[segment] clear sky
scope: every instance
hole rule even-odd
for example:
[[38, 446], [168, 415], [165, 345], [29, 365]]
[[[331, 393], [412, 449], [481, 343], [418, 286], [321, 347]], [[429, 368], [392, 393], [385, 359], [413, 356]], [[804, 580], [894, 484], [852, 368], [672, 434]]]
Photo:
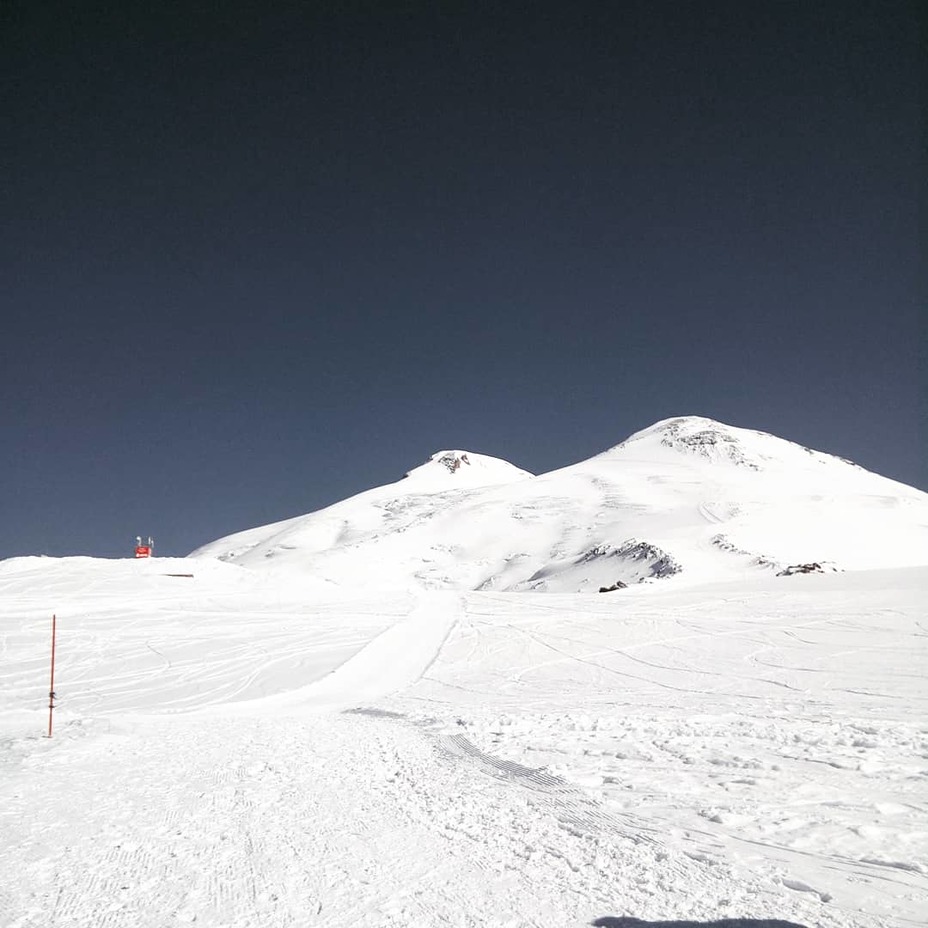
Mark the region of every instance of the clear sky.
[[229, 532], [308, 512], [404, 473], [441, 448], [461, 448], [499, 456], [536, 473], [582, 460], [663, 417], [697, 413], [801, 442], [926, 489], [924, 329], [919, 329], [917, 207], [920, 185], [916, 6], [902, 2], [662, 3], [63, 3], [11, 0], [0, 7], [3, 172], [0, 361], [0, 554], [128, 554], [137, 534], [154, 535], [159, 554], [180, 554]]

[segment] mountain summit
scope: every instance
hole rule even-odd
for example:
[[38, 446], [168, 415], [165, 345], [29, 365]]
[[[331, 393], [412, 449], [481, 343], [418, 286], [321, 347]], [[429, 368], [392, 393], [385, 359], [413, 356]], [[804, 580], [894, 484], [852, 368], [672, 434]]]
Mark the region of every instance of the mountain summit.
[[522, 470], [503, 460], [490, 456], [457, 450], [435, 452], [428, 461], [408, 472], [404, 479], [417, 489], [424, 489], [428, 486], [434, 486], [436, 490], [465, 487], [469, 488], [502, 484], [532, 476], [529, 472]]
[[603, 454], [620, 452], [632, 455], [646, 448], [651, 455], [657, 447], [704, 459], [708, 462], [733, 464], [755, 470], [774, 469], [778, 467], [795, 467], [800, 469], [839, 462], [857, 467], [844, 459], [816, 451], [764, 432], [729, 426], [708, 418], [695, 416], [666, 419], [632, 435], [619, 445]]
[[777, 571], [815, 562], [827, 569], [859, 569], [920, 564], [928, 561], [928, 494], [867, 471], [844, 460], [770, 435], [694, 416], [666, 419], [634, 434], [619, 445], [577, 464], [536, 477], [500, 459], [467, 451], [440, 451], [395, 483], [370, 490], [314, 513], [232, 535], [197, 549], [191, 557], [213, 557], [250, 567], [305, 573], [331, 584], [357, 589], [431, 588], [574, 592], [673, 578], [677, 583]]

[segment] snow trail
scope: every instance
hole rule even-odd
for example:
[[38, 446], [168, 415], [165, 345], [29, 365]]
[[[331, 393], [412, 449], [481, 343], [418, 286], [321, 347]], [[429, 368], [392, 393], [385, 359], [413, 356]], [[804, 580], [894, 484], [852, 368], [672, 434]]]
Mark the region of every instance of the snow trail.
[[[48, 563], [0, 568], [0, 783], [0, 925], [4, 928], [169, 928], [192, 923], [209, 928], [403, 926], [579, 926], [605, 916], [651, 919], [783, 918], [809, 928], [913, 928], [928, 910], [928, 694], [923, 669], [928, 659], [928, 572], [908, 570], [717, 583], [693, 590], [655, 584], [604, 596], [429, 592], [346, 598], [222, 564], [180, 585], [137, 565]], [[60, 702], [54, 740], [45, 739], [49, 591], [70, 601], [61, 621]]]
[[231, 702], [218, 709], [205, 710], [210, 713], [237, 714], [247, 713], [263, 715], [286, 710], [335, 711], [374, 702], [418, 681], [435, 660], [444, 642], [459, 619], [462, 606], [460, 594], [446, 592], [418, 593], [412, 594], [414, 603], [408, 615], [385, 630], [323, 678], [289, 692], [244, 703]]
[[[709, 867], [659, 843], [612, 830], [608, 814], [596, 815], [596, 802], [562, 790], [536, 792], [530, 778], [485, 776], [486, 756], [475, 766], [449, 754], [428, 730], [399, 720], [351, 715], [279, 718], [149, 720], [128, 731], [121, 723], [83, 738], [76, 730], [31, 758], [0, 789], [5, 808], [17, 809], [0, 857], [0, 898], [5, 899], [4, 928], [61, 928], [90, 925], [119, 928], [191, 924], [259, 928], [307, 925], [343, 928], [361, 923], [392, 928], [413, 925], [581, 925], [607, 912], [632, 910], [645, 917], [769, 912], [776, 903], [772, 889], [749, 879], [738, 887], [723, 867]], [[582, 823], [577, 819], [578, 802], [587, 809]], [[819, 925], [839, 924], [826, 916]]]

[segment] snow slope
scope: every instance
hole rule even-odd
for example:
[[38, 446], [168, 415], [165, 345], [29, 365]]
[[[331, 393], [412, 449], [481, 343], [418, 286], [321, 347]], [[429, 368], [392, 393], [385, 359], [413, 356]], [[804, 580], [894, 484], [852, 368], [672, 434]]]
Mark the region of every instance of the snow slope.
[[[697, 586], [646, 583], [612, 596], [421, 592], [334, 595], [292, 576], [201, 559], [134, 561], [28, 558], [0, 562], [0, 923], [6, 928], [218, 926], [580, 926], [612, 915], [646, 919], [780, 918], [810, 928], [912, 928], [928, 909], [928, 570], [923, 568], [778, 578], [769, 573]], [[56, 734], [45, 739], [49, 612], [59, 613]]]
[[[223, 539], [184, 559], [21, 558], [0, 562], [0, 927], [5, 928], [158, 928], [194, 924], [205, 928], [577, 926], [628, 916], [636, 928], [730, 920], [724, 928], [751, 928], [743, 919], [781, 919], [806, 928], [914, 928], [928, 910], [928, 566], [928, 551], [926, 494], [767, 435], [691, 418], [661, 422], [591, 460], [537, 478], [495, 459], [460, 451], [440, 453], [402, 479], [316, 513]], [[55, 736], [46, 739], [50, 614], [58, 615]], [[834, 561], [840, 572], [778, 577], [778, 567], [807, 560]], [[619, 578], [632, 585], [608, 596], [583, 592]]]
[[216, 558], [258, 569], [296, 569], [322, 582], [346, 589], [425, 589], [586, 592], [613, 584], [672, 577], [678, 584], [747, 576], [760, 571], [777, 572], [793, 564], [818, 562], [835, 569], [872, 569], [928, 563], [928, 494], [872, 473], [836, 457], [811, 450], [764, 433], [740, 429], [696, 416], [658, 422], [603, 454], [564, 469], [535, 477], [496, 459], [460, 452], [442, 452], [399, 482], [371, 490], [312, 514], [222, 538], [195, 551], [193, 558]]

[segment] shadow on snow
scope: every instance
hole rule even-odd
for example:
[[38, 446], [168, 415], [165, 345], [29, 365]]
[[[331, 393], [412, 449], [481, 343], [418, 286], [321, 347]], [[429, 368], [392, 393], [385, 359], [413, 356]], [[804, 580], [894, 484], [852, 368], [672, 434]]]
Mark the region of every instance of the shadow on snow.
[[797, 923], [773, 919], [738, 918], [709, 921], [675, 920], [648, 921], [630, 917], [620, 917], [606, 916], [597, 919], [591, 923], [594, 928], [807, 928]]

